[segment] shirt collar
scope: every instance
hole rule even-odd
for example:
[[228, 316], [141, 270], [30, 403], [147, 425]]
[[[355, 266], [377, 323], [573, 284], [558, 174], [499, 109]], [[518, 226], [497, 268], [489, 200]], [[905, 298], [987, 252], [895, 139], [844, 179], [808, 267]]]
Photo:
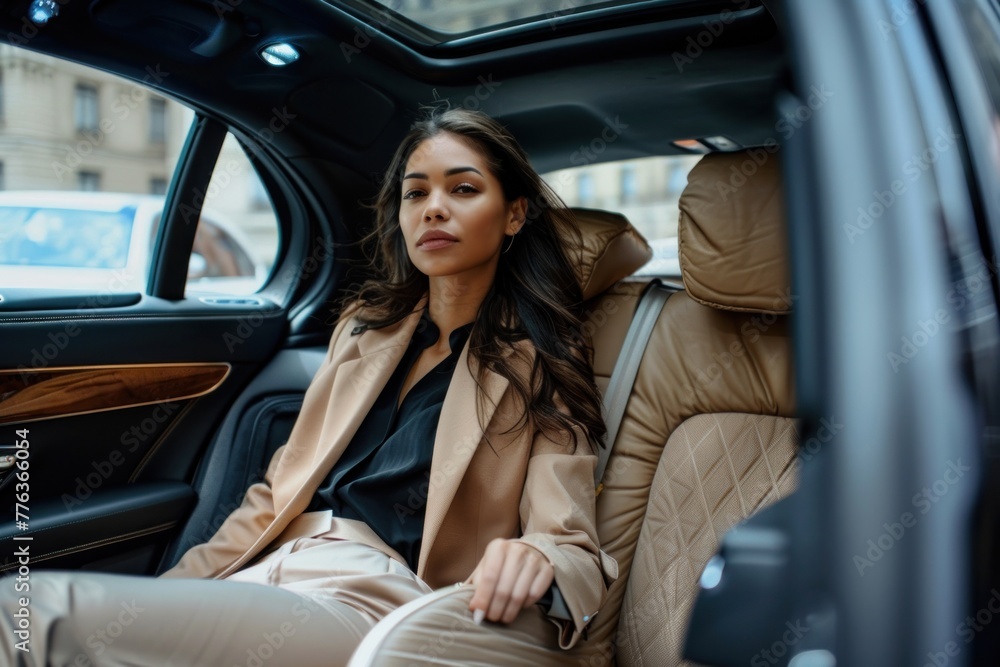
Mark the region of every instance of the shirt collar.
[[[422, 312], [421, 317], [413, 336], [414, 343], [422, 350], [434, 344], [440, 336], [440, 329], [429, 316], [429, 309], [425, 307]], [[455, 329], [449, 336], [449, 346], [453, 354], [461, 350], [464, 346], [470, 334], [475, 321], [472, 321]]]

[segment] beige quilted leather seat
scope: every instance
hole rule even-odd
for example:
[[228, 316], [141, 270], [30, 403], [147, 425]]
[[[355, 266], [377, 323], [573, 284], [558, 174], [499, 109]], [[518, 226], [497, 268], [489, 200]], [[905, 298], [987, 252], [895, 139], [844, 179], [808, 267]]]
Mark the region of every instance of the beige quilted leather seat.
[[[597, 619], [591, 624], [588, 643], [598, 642], [600, 659], [591, 655], [585, 665], [666, 666], [681, 664], [680, 654], [699, 575], [729, 527], [793, 490], [795, 482], [797, 439], [794, 412], [792, 355], [787, 319], [793, 300], [789, 286], [779, 166], [775, 157], [759, 167], [743, 153], [708, 155], [693, 170], [680, 202], [679, 255], [686, 291], [672, 295], [666, 302], [643, 357], [598, 500], [598, 522], [602, 548], [618, 560], [620, 575]], [[595, 371], [610, 374], [624, 330], [596, 331]], [[636, 287], [620, 284], [596, 300], [599, 308], [632, 310], [623, 304], [609, 307], [610, 300], [635, 299]], [[738, 188], [733, 173], [754, 173]]]

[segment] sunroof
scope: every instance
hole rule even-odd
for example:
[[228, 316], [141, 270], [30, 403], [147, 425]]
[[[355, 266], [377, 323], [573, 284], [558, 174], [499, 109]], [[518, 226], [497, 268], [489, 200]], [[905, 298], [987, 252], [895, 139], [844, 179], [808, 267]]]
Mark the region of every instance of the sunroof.
[[531, 21], [556, 21], [565, 16], [601, 8], [615, 8], [627, 5], [647, 4], [649, 0], [371, 0], [382, 9], [388, 9], [429, 30], [446, 36], [471, 35]]

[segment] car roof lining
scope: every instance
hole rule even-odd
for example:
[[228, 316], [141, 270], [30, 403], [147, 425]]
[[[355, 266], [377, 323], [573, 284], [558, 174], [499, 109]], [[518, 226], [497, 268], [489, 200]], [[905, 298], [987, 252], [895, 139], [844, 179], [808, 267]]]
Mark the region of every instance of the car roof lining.
[[[679, 138], [726, 135], [743, 145], [761, 144], [774, 134], [773, 98], [785, 71], [784, 48], [770, 15], [760, 7], [731, 20], [718, 35], [708, 34], [710, 17], [686, 18], [554, 37], [529, 45], [440, 60], [417, 52], [371, 27], [358, 33], [359, 21], [343, 10], [319, 1], [243, 0], [224, 12], [201, 0], [166, 0], [156, 3], [127, 3], [120, 0], [62, 4], [61, 14], [24, 42], [27, 46], [143, 82], [208, 114], [231, 120], [251, 134], [255, 132], [287, 157], [319, 156], [342, 163], [362, 175], [379, 174], [421, 106], [447, 99], [455, 106], [478, 107], [509, 125], [541, 172], [579, 163], [580, 136], [598, 139], [609, 122], [628, 129], [602, 149], [593, 162], [681, 152], [670, 143]], [[302, 61], [287, 71], [265, 66], [255, 54], [260, 45], [280, 38], [295, 44], [303, 53]], [[0, 32], [19, 34], [28, 1], [12, 4], [0, 17]], [[357, 54], [343, 51], [360, 34], [371, 38]], [[484, 95], [484, 81], [499, 82], [498, 94]], [[168, 25], [181, 26], [171, 39], [162, 38]], [[218, 52], [205, 56], [205, 43], [214, 40]], [[693, 37], [711, 44], [699, 48]], [[216, 86], [217, 80], [229, 80], [230, 86]], [[280, 131], [267, 133], [277, 120]]]

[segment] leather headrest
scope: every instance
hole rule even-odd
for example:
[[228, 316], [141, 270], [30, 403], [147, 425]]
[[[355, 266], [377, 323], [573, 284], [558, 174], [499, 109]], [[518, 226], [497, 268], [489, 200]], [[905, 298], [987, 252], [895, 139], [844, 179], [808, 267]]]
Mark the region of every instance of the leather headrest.
[[778, 156], [759, 149], [734, 153], [718, 153], [706, 155], [689, 174], [687, 187], [681, 195], [678, 234], [679, 259], [684, 283], [689, 295], [701, 303], [718, 309], [785, 314], [791, 312], [792, 304], [780, 167]]
[[652, 258], [652, 250], [646, 241], [623, 215], [606, 211], [580, 208], [572, 208], [582, 236], [582, 250], [577, 270], [578, 277], [585, 300], [596, 296], [620, 280], [629, 276]]

